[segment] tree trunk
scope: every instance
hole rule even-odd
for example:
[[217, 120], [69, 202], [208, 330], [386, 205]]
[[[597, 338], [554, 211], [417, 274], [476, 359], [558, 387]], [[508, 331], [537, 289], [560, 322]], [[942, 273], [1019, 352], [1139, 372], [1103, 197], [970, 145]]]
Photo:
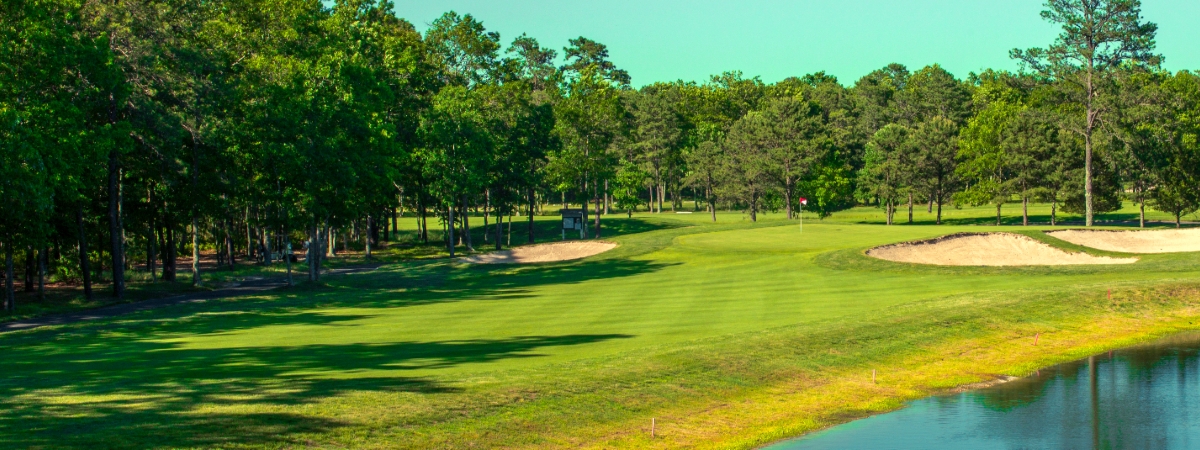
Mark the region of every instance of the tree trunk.
[[234, 249], [232, 233], [232, 218], [227, 218], [225, 221], [225, 245], [228, 261], [228, 266], [230, 270], [234, 270], [236, 262], [234, 254]]
[[601, 203], [599, 183], [598, 181], [593, 181], [593, 195], [595, 202], [595, 217], [594, 221], [595, 233], [595, 239], [601, 239]]
[[942, 202], [940, 194], [937, 199], [937, 205], [936, 224], [941, 226], [942, 222]]
[[262, 253], [262, 260], [264, 265], [269, 266], [273, 263], [273, 237], [267, 228], [259, 228], [259, 247]]
[[156, 221], [155, 237], [156, 241], [156, 252], [155, 256], [161, 263], [162, 275], [163, 281], [166, 281], [166, 267], [167, 239], [166, 232], [161, 218], [160, 220]]
[[788, 178], [785, 182], [785, 187], [784, 191], [785, 199], [785, 208], [786, 216], [787, 220], [793, 220], [792, 197], [793, 190], [792, 181]]
[[225, 264], [225, 254], [223, 240], [219, 228], [210, 229], [210, 233], [214, 239], [214, 260], [215, 258], [214, 270], [220, 270]]
[[488, 243], [491, 237], [490, 234], [489, 222], [491, 205], [490, 200], [491, 189], [486, 189], [485, 192], [484, 221], [483, 228], [484, 232], [483, 235], [485, 244]]
[[287, 286], [290, 287], [294, 286], [292, 274], [292, 257], [293, 253], [291, 244], [290, 233], [284, 233], [284, 239], [283, 258], [286, 264], [286, 270]]
[[123, 227], [121, 215], [121, 197], [120, 168], [117, 150], [112, 150], [109, 155], [108, 170], [109, 215], [112, 268], [112, 282], [113, 296], [118, 299], [123, 299], [125, 290], [124, 277], [124, 254], [122, 238], [123, 234]]
[[246, 254], [252, 263], [255, 259], [256, 253], [253, 244], [252, 230], [249, 212], [249, 206], [246, 206], [244, 210], [244, 217], [246, 233]]
[[447, 244], [449, 252], [449, 255], [452, 259], [455, 255], [454, 227], [455, 228], [453, 201], [447, 208], [448, 220], [446, 225], [447, 229]]
[[462, 204], [463, 210], [462, 214], [463, 226], [463, 230], [462, 234], [465, 239], [465, 244], [468, 251], [474, 252], [475, 250], [473, 246], [469, 223], [469, 212], [466, 193], [462, 197]]
[[35, 275], [36, 271], [35, 264], [35, 258], [36, 256], [32, 246], [28, 246], [26, 252], [24, 276], [24, 292], [31, 293], [35, 291]]
[[1022, 199], [1023, 201], [1023, 226], [1029, 226], [1028, 203], [1028, 197], [1024, 195]]
[[350, 233], [348, 231], [347, 236], [343, 237], [342, 242], [342, 251], [345, 252], [350, 252], [349, 248], [348, 243], [353, 240], [351, 237]]
[[914, 220], [914, 196], [912, 192], [908, 192], [908, 224], [913, 224]]
[[324, 219], [323, 229], [318, 227], [319, 239], [318, 264], [316, 276], [319, 281], [321, 274], [321, 269], [329, 253], [329, 245], [331, 228], [328, 222], [328, 218]]
[[712, 221], [715, 223], [717, 219], [715, 204], [715, 197], [713, 193], [712, 181], [710, 179], [706, 187], [706, 199], [710, 212]]
[[1140, 202], [1139, 227], [1140, 228], [1145, 228], [1145, 198], [1143, 193], [1139, 198]]
[[15, 310], [14, 270], [13, 257], [13, 245], [9, 242], [4, 242], [5, 254], [5, 309], [11, 313]]
[[501, 250], [502, 246], [501, 239], [502, 241], [503, 225], [503, 216], [497, 215], [497, 219], [495, 225], [495, 250]]
[[153, 218], [148, 229], [146, 263], [147, 269], [150, 273], [152, 278], [152, 282], [158, 282], [157, 265], [157, 245], [158, 241], [157, 234], [157, 227]]
[[604, 202], [604, 214], [607, 215], [610, 213], [610, 205], [611, 203], [609, 195], [609, 180], [605, 179], [604, 184], [603, 196]]
[[[37, 252], [37, 301], [46, 301], [46, 269], [47, 261], [50, 257], [50, 247], [42, 245], [42, 250]], [[1174, 222], [1178, 223], [1178, 219]]]
[[374, 218], [369, 214], [366, 218], [366, 231], [363, 235], [364, 241], [365, 255], [365, 259], [369, 261], [372, 257], [372, 241], [371, 236], [374, 225]]
[[589, 219], [589, 196], [587, 192], [588, 184], [586, 179], [579, 192], [581, 203], [581, 207], [583, 215], [582, 222], [580, 228], [580, 239], [584, 239], [588, 237], [588, 233], [590, 229], [588, 225]]
[[309, 236], [306, 254], [306, 264], [308, 268], [308, 278], [310, 282], [315, 282], [318, 261], [316, 256], [319, 238], [317, 235], [318, 231], [315, 219], [307, 231]]
[[1089, 59], [1088, 68], [1088, 73], [1086, 89], [1087, 96], [1086, 109], [1086, 115], [1084, 128], [1085, 146], [1085, 215], [1087, 227], [1092, 227], [1094, 223], [1093, 210], [1093, 183], [1092, 168], [1093, 146], [1092, 138], [1094, 121], [1096, 112], [1093, 109], [1093, 101], [1094, 91], [1092, 79], [1092, 61]]
[[327, 241], [325, 244], [325, 258], [336, 256], [336, 249], [338, 230], [330, 227], [326, 221], [326, 237]]
[[84, 218], [82, 205], [76, 209], [79, 244], [79, 259], [82, 279], [83, 283], [85, 299], [90, 301], [92, 298], [92, 288], [91, 269], [89, 260]]
[[885, 204], [886, 225], [893, 225], [894, 221], [893, 218], [894, 214], [894, 210], [893, 201], [889, 199]]
[[1051, 222], [1051, 226], [1056, 226], [1056, 216], [1057, 204], [1057, 200], [1055, 197], [1052, 201]]
[[1175, 215], [1175, 219], [1176, 229], [1181, 228], [1181, 214], [1177, 211]]
[[[97, 249], [98, 257], [96, 261], [96, 267], [94, 273], [93, 272], [94, 278], [97, 282], [101, 282], [105, 279], [103, 277], [106, 270], [104, 265], [105, 255], [103, 245]], [[104, 231], [99, 231], [97, 237], [98, 242], [104, 242], [106, 236]]]
[[427, 218], [427, 212], [423, 197], [418, 191], [418, 196], [417, 196], [420, 219], [420, 237], [423, 243], [427, 245], [428, 243]]
[[[331, 246], [330, 244], [333, 238], [333, 233], [335, 232], [328, 222], [326, 218], [321, 226], [320, 225], [319, 231], [321, 239], [320, 241], [319, 256], [321, 264], [332, 255], [331, 250]], [[318, 270], [318, 277], [320, 276], [320, 272]]]
[[165, 254], [163, 272], [163, 280], [167, 282], [175, 282], [177, 278], [177, 246], [175, 236], [174, 228], [170, 223], [165, 227], [164, 240], [165, 238], [164, 247]]
[[535, 241], [534, 219], [536, 198], [534, 190], [532, 186], [528, 187], [528, 200], [529, 204], [527, 230], [528, 234], [527, 239], [527, 244], [533, 244]]
[[198, 220], [194, 211], [193, 210], [191, 225], [192, 237], [191, 241], [192, 247], [192, 260], [191, 264], [192, 272], [192, 286], [198, 286], [202, 283], [202, 279], [200, 269], [200, 257], [198, 231]]
[[673, 212], [676, 212], [683, 209], [683, 192], [681, 186], [675, 185], [671, 191], [672, 198]]
[[996, 214], [997, 220], [996, 225], [998, 226], [1002, 225], [1001, 220], [1001, 209], [1002, 205], [997, 203], [996, 208], [997, 216]]
[[932, 214], [933, 212], [934, 200], [934, 196], [930, 194], [929, 198], [927, 212], [928, 213]]
[[660, 182], [657, 188], [657, 193], [658, 197], [657, 202], [657, 212], [661, 214], [663, 211], [663, 205], [665, 198], [665, 192], [664, 185]]
[[751, 190], [752, 192], [750, 198], [750, 217], [752, 222], [757, 222], [757, 217], [758, 195], [752, 187]]

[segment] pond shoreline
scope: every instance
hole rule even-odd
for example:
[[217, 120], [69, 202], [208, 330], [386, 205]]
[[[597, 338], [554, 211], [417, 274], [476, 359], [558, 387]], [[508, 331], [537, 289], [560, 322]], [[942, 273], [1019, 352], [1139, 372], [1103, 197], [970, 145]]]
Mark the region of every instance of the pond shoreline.
[[1041, 369], [1026, 377], [958, 393], [928, 397], [908, 402], [898, 410], [827, 428], [767, 446], [771, 450], [809, 450], [886, 447], [901, 449], [954, 448], [1120, 448], [1150, 444], [1165, 448], [1188, 447], [1200, 436], [1200, 428], [1189, 419], [1200, 399], [1200, 331], [1184, 331], [1147, 342], [1108, 351]]
[[[868, 414], [842, 416], [840, 420], [827, 423], [822, 426], [808, 429], [800, 434], [748, 447], [738, 447], [765, 450], [780, 447], [789, 442], [800, 441], [809, 436], [851, 423], [900, 411], [914, 403], [941, 397], [951, 397], [995, 387], [1016, 381], [1024, 380], [1056, 367], [1088, 360], [1093, 357], [1137, 348], [1189, 335], [1196, 335], [1200, 330], [1199, 317], [1188, 307], [1184, 312], [1193, 313], [1183, 316], [1176, 316], [1174, 320], [1166, 323], [1150, 324], [1150, 328], [1130, 332], [1120, 336], [1107, 336], [1109, 342], [1120, 343], [1116, 345], [1089, 345], [1070, 349], [1059, 356], [1051, 358], [1051, 363], [1039, 366], [1019, 376], [1007, 375], [998, 375], [991, 379], [967, 383], [947, 388], [930, 391], [925, 395], [907, 399], [891, 398], [886, 400], [901, 400], [895, 407], [873, 411]], [[1188, 327], [1178, 328], [1186, 320]]]

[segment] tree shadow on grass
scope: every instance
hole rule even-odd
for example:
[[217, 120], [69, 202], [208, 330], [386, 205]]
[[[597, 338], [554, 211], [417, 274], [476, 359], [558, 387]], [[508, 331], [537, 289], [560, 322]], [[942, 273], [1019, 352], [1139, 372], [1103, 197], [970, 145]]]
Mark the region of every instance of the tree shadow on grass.
[[[692, 224], [667, 217], [660, 217], [655, 220], [647, 220], [641, 217], [635, 218], [617, 217], [607, 216], [602, 219], [602, 238], [608, 238], [643, 233], [653, 231], [686, 227], [691, 226]], [[595, 223], [589, 221], [589, 225]]]
[[[691, 224], [667, 216], [651, 218], [639, 217], [629, 218], [622, 215], [606, 215], [601, 220], [601, 235], [604, 239], [661, 230], [685, 227]], [[535, 243], [560, 242], [563, 236], [562, 222], [558, 220], [546, 220], [544, 216], [534, 222]], [[471, 217], [472, 227], [471, 231], [472, 241], [478, 250], [494, 249], [494, 242], [485, 241], [485, 230], [480, 217]], [[511, 242], [515, 245], [527, 244], [527, 222], [518, 217], [513, 218]], [[395, 233], [394, 244], [399, 248], [407, 248], [418, 245], [417, 233], [411, 229]], [[434, 228], [438, 224], [431, 220], [429, 234], [430, 244], [435, 246], [444, 244], [442, 230]], [[569, 230], [564, 234], [568, 240], [579, 239], [579, 231]], [[489, 240], [494, 237], [495, 226], [493, 222], [486, 230]], [[505, 243], [509, 242], [508, 235], [508, 227], [506, 223], [502, 237]], [[589, 213], [588, 227], [594, 226], [594, 217]], [[594, 228], [589, 228], [589, 233], [594, 232]]]
[[[601, 218], [601, 238], [611, 238], [660, 230], [688, 226], [685, 222], [661, 218], [657, 220], [647, 220], [643, 217], [631, 218], [620, 216], [608, 215]], [[561, 241], [563, 235], [562, 222], [557, 220], [539, 220], [534, 222], [536, 243], [553, 242]], [[527, 242], [527, 222], [514, 222], [512, 243], [517, 244], [523, 244]], [[479, 249], [493, 248], [484, 241], [482, 229], [472, 229], [473, 241]], [[575, 240], [579, 238], [579, 232], [575, 230], [568, 230], [565, 234], [568, 240]], [[590, 236], [594, 231], [594, 217], [589, 211], [588, 230]]]
[[370, 273], [356, 274], [334, 279], [325, 287], [292, 297], [288, 300], [329, 307], [389, 308], [462, 301], [491, 301], [516, 300], [536, 295], [537, 288], [553, 285], [568, 285], [600, 280], [608, 280], [652, 273], [680, 264], [624, 259], [608, 259], [595, 261], [526, 265], [493, 265], [479, 264], [467, 266], [446, 261], [406, 263], [384, 267]]
[[[542, 286], [576, 284], [594, 280], [606, 280], [651, 273], [677, 264], [615, 259], [530, 265], [465, 265], [446, 260], [417, 261], [385, 266], [374, 271], [342, 275], [327, 279], [327, 284], [306, 285], [227, 299], [217, 299], [196, 303], [182, 303], [112, 318], [80, 323], [66, 329], [35, 329], [24, 332], [30, 342], [57, 338], [74, 340], [103, 339], [106, 333], [137, 333], [163, 338], [194, 335], [215, 335], [275, 325], [322, 325], [331, 326], [371, 318], [373, 314], [363, 313], [362, 309], [409, 307], [461, 301], [512, 301], [537, 295], [536, 290]], [[338, 313], [335, 308], [357, 308], [354, 314]]]
[[582, 345], [632, 337], [618, 334], [588, 335], [577, 334], [427, 342], [411, 341], [376, 344], [315, 345], [280, 347], [188, 348], [173, 343], [147, 340], [143, 335], [105, 336], [103, 343], [88, 340], [22, 345], [21, 339], [12, 339], [6, 353], [6, 376], [0, 383], [0, 448], [47, 446], [73, 448], [185, 447], [239, 445], [303, 445], [298, 435], [328, 432], [354, 423], [325, 415], [292, 413], [290, 406], [306, 404], [348, 393], [377, 392], [428, 394], [456, 393], [459, 389], [427, 378], [405, 375], [412, 370], [441, 368], [506, 359], [538, 357], [542, 348]]
[[[407, 307], [453, 301], [509, 301], [527, 296], [540, 285], [571, 284], [651, 273], [668, 265], [619, 259], [528, 266], [470, 266], [444, 261], [406, 263], [371, 272], [331, 278], [331, 285], [274, 292], [247, 298], [217, 299], [202, 303], [181, 304], [59, 329], [47, 329], [0, 335], [0, 346], [5, 348], [4, 378], [0, 379], [0, 447], [130, 448], [161, 447], [281, 446], [306, 445], [305, 437], [361, 425], [353, 419], [329, 414], [310, 414], [294, 407], [346, 395], [390, 396], [459, 394], [462, 388], [413, 374], [415, 370], [444, 369], [462, 365], [541, 356], [539, 349], [593, 344], [633, 336], [614, 334], [535, 336], [445, 341], [410, 340], [375, 344], [332, 344], [267, 347], [237, 342], [234, 347], [194, 348], [170, 339], [281, 325], [355, 326], [350, 323], [371, 317], [364, 309]], [[338, 307], [355, 308], [354, 312], [338, 312]]]

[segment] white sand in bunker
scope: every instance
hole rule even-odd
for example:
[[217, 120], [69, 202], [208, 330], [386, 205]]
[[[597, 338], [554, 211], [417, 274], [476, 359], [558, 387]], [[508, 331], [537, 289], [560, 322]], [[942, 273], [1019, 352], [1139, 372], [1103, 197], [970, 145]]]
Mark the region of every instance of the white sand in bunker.
[[986, 234], [967, 234], [953, 235], [927, 241], [904, 243], [874, 248], [868, 251], [869, 256], [892, 261], [922, 264], [964, 266], [1013, 266], [1058, 265], [1125, 264], [1137, 262], [1137, 258], [1117, 258], [1092, 256], [1085, 253], [1069, 253], [1023, 235], [1008, 233], [990, 233]]
[[1200, 251], [1200, 227], [1190, 229], [1118, 231], [1092, 230], [1066, 230], [1046, 233], [1056, 238], [1079, 245], [1109, 251], [1131, 253], [1151, 253], [1196, 252]]
[[494, 264], [531, 263], [561, 261], [579, 259], [598, 254], [615, 248], [616, 244], [607, 242], [585, 241], [574, 241], [519, 247], [509, 250], [469, 256], [461, 259], [465, 262], [471, 263]]

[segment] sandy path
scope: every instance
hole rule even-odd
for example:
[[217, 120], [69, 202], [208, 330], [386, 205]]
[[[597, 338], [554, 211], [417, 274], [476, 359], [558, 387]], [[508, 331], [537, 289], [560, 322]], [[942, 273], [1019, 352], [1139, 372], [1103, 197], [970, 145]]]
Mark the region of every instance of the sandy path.
[[1008, 233], [953, 235], [928, 241], [896, 244], [868, 250], [868, 255], [885, 260], [922, 264], [965, 266], [1008, 266], [1053, 265], [1118, 264], [1136, 263], [1137, 258], [1120, 258], [1098, 257], [1082, 253], [1069, 253], [1026, 236]]
[[465, 262], [471, 263], [496, 264], [529, 263], [563, 261], [583, 258], [604, 252], [616, 247], [614, 243], [591, 241], [574, 241], [519, 247], [509, 250], [469, 256], [461, 259]]
[[1069, 230], [1050, 232], [1046, 233], [1056, 238], [1079, 245], [1108, 251], [1132, 253], [1200, 252], [1200, 227], [1189, 229], [1155, 230], [1120, 231], [1088, 230]]

